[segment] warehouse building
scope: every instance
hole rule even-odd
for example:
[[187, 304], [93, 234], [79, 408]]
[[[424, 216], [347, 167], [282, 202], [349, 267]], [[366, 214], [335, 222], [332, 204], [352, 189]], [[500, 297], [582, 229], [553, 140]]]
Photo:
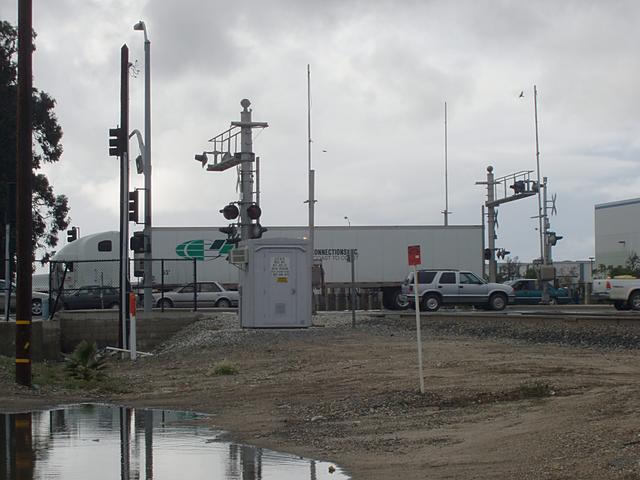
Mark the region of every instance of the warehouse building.
[[595, 261], [596, 267], [600, 265], [610, 266], [624, 266], [627, 260], [632, 253], [640, 254], [640, 198], [612, 202], [595, 205]]

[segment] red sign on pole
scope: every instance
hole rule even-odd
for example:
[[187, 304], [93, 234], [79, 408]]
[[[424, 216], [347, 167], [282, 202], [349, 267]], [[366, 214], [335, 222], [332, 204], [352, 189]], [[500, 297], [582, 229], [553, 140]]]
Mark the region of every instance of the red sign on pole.
[[421, 260], [420, 245], [415, 245], [411, 246], [408, 246], [408, 262], [409, 266], [419, 265], [421, 264]]

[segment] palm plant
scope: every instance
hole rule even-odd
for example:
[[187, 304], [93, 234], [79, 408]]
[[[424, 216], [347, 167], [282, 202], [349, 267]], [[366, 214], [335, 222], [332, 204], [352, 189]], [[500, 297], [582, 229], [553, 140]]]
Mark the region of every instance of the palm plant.
[[105, 357], [99, 353], [95, 342], [91, 343], [83, 339], [75, 348], [71, 355], [65, 356], [66, 363], [65, 370], [69, 376], [83, 380], [99, 379], [105, 374], [101, 371], [106, 367]]

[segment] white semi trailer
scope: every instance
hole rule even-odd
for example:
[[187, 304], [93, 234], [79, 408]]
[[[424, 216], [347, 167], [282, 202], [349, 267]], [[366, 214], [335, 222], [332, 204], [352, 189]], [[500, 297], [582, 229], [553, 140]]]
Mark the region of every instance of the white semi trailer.
[[[468, 270], [482, 276], [483, 262], [483, 231], [480, 225], [456, 226], [315, 226], [314, 264], [322, 267], [324, 286], [332, 289], [352, 287], [351, 266], [347, 260], [350, 250], [356, 250], [355, 287], [363, 289], [375, 289], [382, 292], [384, 307], [391, 308], [398, 306], [401, 285], [408, 273], [407, 246], [421, 245], [422, 268], [448, 268]], [[152, 229], [153, 286], [191, 283], [196, 273], [198, 281], [217, 281], [224, 284], [235, 284], [238, 280], [238, 268], [227, 261], [228, 253], [233, 246], [216, 227], [156, 227]], [[80, 238], [64, 247], [53, 257], [54, 261], [106, 260], [118, 258], [118, 232], [105, 232]], [[117, 284], [118, 270], [116, 262], [86, 263], [75, 264], [72, 272], [66, 272], [65, 288], [87, 284]], [[305, 238], [308, 234], [308, 227], [270, 227], [262, 238]], [[139, 265], [133, 270], [142, 270]]]

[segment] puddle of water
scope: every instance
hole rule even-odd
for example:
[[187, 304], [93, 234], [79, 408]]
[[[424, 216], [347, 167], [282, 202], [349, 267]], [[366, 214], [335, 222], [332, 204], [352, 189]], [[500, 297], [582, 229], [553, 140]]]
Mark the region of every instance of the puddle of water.
[[203, 424], [204, 415], [187, 412], [144, 410], [98, 405], [76, 405], [59, 409], [13, 414], [0, 414], [0, 480], [27, 480], [54, 479], [75, 480], [129, 479], [161, 480], [167, 479], [196, 480], [200, 479], [239, 480], [349, 480], [348, 476], [334, 464], [290, 455], [246, 445], [237, 444], [224, 440], [224, 432], [213, 430]]

